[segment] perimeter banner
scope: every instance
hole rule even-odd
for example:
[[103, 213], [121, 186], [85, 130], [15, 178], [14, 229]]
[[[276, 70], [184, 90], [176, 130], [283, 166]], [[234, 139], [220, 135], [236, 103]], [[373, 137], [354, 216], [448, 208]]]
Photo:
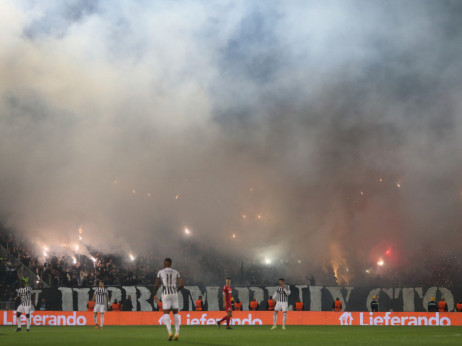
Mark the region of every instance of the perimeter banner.
[[[379, 311], [388, 312], [427, 312], [428, 303], [433, 296], [437, 300], [445, 298], [449, 311], [454, 311], [456, 302], [462, 298], [462, 287], [403, 287], [391, 288], [369, 287], [338, 287], [322, 286], [290, 285], [289, 310], [294, 310], [296, 301], [301, 301], [304, 305], [304, 311], [331, 311], [333, 302], [338, 297], [346, 311], [371, 311], [370, 304], [375, 295], [379, 304]], [[48, 310], [61, 311], [87, 311], [87, 304], [94, 294], [95, 287], [52, 287], [35, 289], [35, 306], [44, 299]], [[153, 300], [152, 286], [119, 286], [107, 285], [111, 303], [116, 299], [124, 305], [127, 299], [131, 300], [132, 311], [155, 311], [157, 307]], [[221, 286], [186, 286], [179, 294], [179, 308], [183, 311], [195, 311], [195, 303], [199, 296], [203, 297], [205, 310], [212, 311], [220, 310], [222, 306], [222, 297]], [[276, 289], [275, 286], [239, 286], [233, 287], [233, 298], [242, 302], [242, 310], [249, 310], [249, 301], [255, 299], [259, 305], [258, 311], [265, 311], [267, 307], [267, 299], [272, 296]]]
[[[296, 312], [288, 311], [287, 325], [337, 325], [346, 326], [350, 325], [375, 326], [462, 326], [462, 313], [421, 313], [399, 312], [380, 312], [376, 313], [368, 312]], [[32, 325], [39, 326], [90, 326], [94, 324], [92, 312], [44, 311], [37, 311], [32, 313]], [[105, 312], [105, 325], [163, 325], [163, 314], [160, 312]], [[232, 325], [273, 325], [273, 312], [241, 311], [233, 313]], [[182, 319], [182, 325], [206, 325], [215, 326], [218, 320], [224, 317], [225, 313], [218, 311], [209, 311], [205, 312], [180, 312]], [[12, 311], [0, 311], [0, 325], [16, 326], [16, 313]], [[282, 311], [278, 317], [278, 324], [282, 324]], [[23, 313], [21, 323], [26, 324], [26, 319]]]

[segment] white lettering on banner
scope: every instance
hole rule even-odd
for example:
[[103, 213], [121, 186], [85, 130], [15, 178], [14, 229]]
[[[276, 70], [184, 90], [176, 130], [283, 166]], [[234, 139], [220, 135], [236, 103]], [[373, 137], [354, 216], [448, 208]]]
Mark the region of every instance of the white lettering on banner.
[[34, 297], [34, 306], [37, 306], [38, 304], [39, 295], [42, 293], [42, 290], [36, 289], [34, 291], [33, 289]]
[[138, 291], [139, 289], [140, 295], [138, 298], [138, 302], [140, 305], [140, 311], [152, 311], [153, 309], [151, 304], [147, 301], [151, 296], [151, 291], [145, 287], [141, 286], [137, 286]]
[[[362, 326], [445, 326], [460, 325], [461, 321], [458, 313], [411, 313], [389, 312], [382, 313], [362, 312], [325, 312], [322, 318], [319, 314], [310, 316], [308, 311], [291, 322], [297, 325], [297, 320], [305, 324], [321, 325], [328, 324], [335, 324], [343, 326], [359, 325]], [[32, 326], [83, 326], [92, 323], [91, 313], [68, 312], [52, 311], [43, 311], [31, 313]], [[221, 315], [216, 312], [208, 312], [186, 313], [182, 313], [182, 318], [185, 325], [215, 325]], [[271, 313], [254, 313], [246, 312], [233, 318], [231, 323], [234, 325], [262, 325], [265, 317], [269, 323]], [[2, 323], [6, 326], [15, 326], [17, 320], [16, 311], [1, 311], [0, 320], [3, 316]], [[159, 325], [164, 324], [163, 321], [166, 315], [162, 315], [158, 313], [150, 313], [153, 318], [161, 316], [158, 320]], [[125, 315], [127, 318], [119, 320], [122, 324], [126, 323], [131, 324], [132, 318]], [[26, 317], [23, 313], [20, 318], [22, 323], [26, 324]], [[140, 324], [146, 323], [145, 321], [140, 319]], [[128, 314], [123, 312], [113, 314]]]
[[60, 290], [62, 294], [62, 310], [65, 311], [72, 311], [73, 309], [73, 292], [71, 288], [63, 287], [59, 287], [58, 290]]
[[[329, 291], [331, 295], [334, 300], [337, 298], [342, 302], [342, 306], [345, 311], [347, 309], [347, 305], [351, 294], [351, 291], [355, 288], [353, 287], [326, 287], [327, 291]], [[344, 300], [341, 290], [347, 290], [347, 294]]]
[[415, 304], [414, 300], [415, 292], [414, 288], [403, 288], [403, 311], [408, 312], [406, 311], [411, 311], [411, 312], [415, 310]]
[[[355, 290], [355, 287], [340, 287], [318, 286], [295, 285], [289, 300], [289, 310], [293, 305], [295, 300], [298, 296], [308, 310], [313, 311], [321, 311], [325, 309], [329, 309], [333, 299], [339, 297], [345, 309], [351, 311], [361, 311], [370, 310], [370, 304], [373, 295], [381, 295], [380, 311], [400, 311], [409, 312], [427, 310], [427, 304], [431, 297], [444, 297], [448, 304], [449, 310], [453, 310], [454, 296], [450, 289], [442, 287], [429, 287], [424, 293], [422, 287], [390, 288], [372, 288], [368, 293], [360, 287]], [[47, 288], [37, 292], [36, 301], [41, 299], [41, 295], [45, 294], [46, 298], [53, 296], [50, 300], [49, 304], [63, 311], [85, 311], [87, 303], [94, 293], [87, 288], [79, 288], [59, 287], [57, 288]], [[209, 311], [216, 311], [221, 309], [221, 286], [187, 286], [185, 291], [179, 293], [179, 298], [180, 309], [183, 310], [183, 303], [187, 304], [187, 310], [191, 311], [195, 310], [195, 305], [198, 295], [202, 295]], [[125, 299], [129, 294], [132, 298], [133, 311], [152, 311], [152, 286], [112, 286], [107, 288], [111, 291], [111, 302], [115, 299]], [[266, 302], [265, 298], [272, 295], [276, 286], [263, 287], [259, 286], [233, 286], [234, 298], [239, 298], [243, 305], [243, 310], [247, 310], [249, 297], [253, 297], [261, 304]], [[55, 290], [59, 290], [61, 294], [56, 294]], [[181, 294], [185, 295], [183, 301]]]
[[[418, 299], [423, 299], [423, 288], [421, 287], [416, 287], [414, 290], [415, 294], [416, 294]], [[427, 308], [429, 307], [425, 307], [425, 305], [423, 302], [424, 308], [424, 310], [426, 311], [428, 310]], [[403, 311], [408, 311], [404, 309], [403, 309]], [[413, 298], [411, 299], [414, 299], [414, 295]], [[404, 301], [404, 296], [403, 299]], [[415, 311], [414, 309], [413, 311]]]
[[[77, 316], [77, 312], [73, 312], [72, 314], [68, 315], [60, 314], [58, 311], [53, 314], [39, 315], [34, 315], [34, 313], [31, 313], [31, 319], [32, 325], [39, 326], [43, 326], [47, 325], [52, 326], [83, 326], [87, 324], [86, 316]], [[16, 311], [11, 311], [10, 319], [8, 315], [8, 311], [4, 311], [3, 320], [3, 325], [16, 325]], [[23, 313], [21, 316], [21, 321], [23, 324], [26, 323], [26, 317]]]
[[352, 325], [353, 320], [352, 313], [350, 312], [344, 312], [344, 314], [343, 312], [339, 318], [340, 324], [341, 325]]
[[111, 306], [115, 299], [117, 299], [119, 303], [122, 301], [122, 293], [120, 289], [116, 287], [107, 287], [107, 288], [110, 293], [110, 299], [109, 303]]
[[[182, 290], [181, 290], [179, 291], [178, 292], [178, 304], [180, 312], [182, 309], [183, 311], [184, 305], [184, 299]], [[195, 307], [195, 304], [194, 305]]]
[[238, 293], [238, 297], [240, 301], [242, 304], [242, 311], [248, 311], [249, 299], [249, 291], [247, 288], [243, 287], [235, 287], [235, 289]]
[[204, 302], [208, 299], [207, 292], [202, 292], [198, 286], [185, 286], [185, 289], [189, 291], [189, 297], [191, 304], [191, 305], [195, 307], [195, 303], [197, 299], [198, 301], [199, 296], [202, 296]]
[[89, 294], [90, 288], [73, 288], [73, 292], [77, 292], [77, 305], [78, 303], [77, 310], [80, 311], [86, 311], [88, 302], [92, 297], [92, 295], [90, 298]]
[[322, 311], [322, 296], [321, 291], [323, 287], [324, 286], [309, 286], [310, 294], [310, 310], [313, 311]]
[[[189, 314], [186, 315], [186, 325], [216, 325], [216, 322], [220, 319], [208, 318], [207, 313], [203, 313], [200, 318], [192, 318], [191, 320], [191, 315]], [[262, 320], [257, 318], [252, 318], [252, 314], [248, 314], [248, 318], [240, 319], [233, 316], [231, 325], [263, 325]], [[158, 324], [160, 325], [164, 324], [163, 320], [164, 316], [158, 319]]]
[[[439, 313], [435, 313], [434, 317], [418, 316], [395, 316], [391, 317], [391, 312], [386, 312], [384, 316], [378, 316], [371, 312], [367, 314], [370, 316], [364, 316], [365, 313], [361, 312], [360, 315], [360, 325], [378, 326], [382, 325], [387, 326], [420, 326], [424, 325], [433, 326], [450, 326], [451, 322], [450, 318], [446, 317], [439, 318]], [[341, 319], [345, 313], [339, 318], [341, 325], [345, 325], [344, 324]]]
[[208, 310], [211, 311], [219, 310], [218, 297], [219, 291], [221, 295], [220, 287], [214, 286], [207, 286], [206, 288], [207, 296]]
[[14, 323], [13, 321], [9, 322], [8, 319], [8, 315], [7, 311], [4, 311], [3, 314], [3, 321], [4, 321], [3, 325], [13, 325]]
[[[249, 290], [253, 292], [253, 298], [259, 303], [257, 304], [261, 305], [263, 301], [264, 303], [264, 293], [263, 289], [262, 289], [258, 287], [250, 287]], [[269, 296], [270, 298], [270, 295]]]
[[439, 290], [443, 299], [444, 297], [446, 302], [448, 306], [449, 307], [453, 307], [455, 304], [454, 300], [454, 296], [452, 294], [448, 289], [443, 287], [439, 287]]
[[276, 292], [277, 288], [276, 286], [269, 286], [265, 287], [265, 288], [268, 294], [268, 297], [272, 297], [275, 292]]

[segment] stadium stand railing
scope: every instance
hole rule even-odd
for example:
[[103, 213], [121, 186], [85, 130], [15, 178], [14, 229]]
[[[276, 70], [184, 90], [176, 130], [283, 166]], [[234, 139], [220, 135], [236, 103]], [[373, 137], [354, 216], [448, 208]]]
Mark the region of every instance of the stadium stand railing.
[[11, 265], [18, 267], [18, 272], [21, 272], [29, 277], [31, 286], [33, 287], [37, 287], [38, 283], [41, 283], [43, 287], [49, 287], [49, 285], [44, 281], [29, 268], [16, 257], [12, 254], [2, 245], [0, 245], [0, 256], [5, 257], [13, 264]]

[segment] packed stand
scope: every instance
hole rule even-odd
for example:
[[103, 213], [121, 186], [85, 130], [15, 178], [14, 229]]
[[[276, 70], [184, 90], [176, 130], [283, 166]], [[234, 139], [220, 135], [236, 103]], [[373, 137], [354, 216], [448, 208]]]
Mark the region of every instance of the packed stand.
[[[18, 279], [28, 276], [6, 258], [13, 255], [35, 273], [49, 286], [95, 286], [100, 279], [109, 285], [154, 285], [156, 274], [160, 268], [163, 258], [160, 253], [154, 251], [149, 254], [139, 254], [132, 259], [118, 254], [104, 254], [89, 248], [89, 255], [47, 253], [47, 258], [34, 256], [34, 245], [19, 238], [14, 232], [5, 229], [0, 226], [0, 244], [6, 253], [1, 262], [0, 300], [10, 298], [18, 284]], [[274, 278], [282, 275], [292, 282], [316, 285], [316, 280], [313, 274], [303, 273], [304, 265], [297, 265], [297, 261], [287, 259], [272, 265], [266, 265], [250, 258], [230, 258], [216, 249], [204, 248], [199, 242], [183, 241], [179, 245], [182, 250], [174, 259], [174, 266], [181, 272], [184, 282], [190, 285], [222, 285], [224, 277], [232, 277], [234, 285], [274, 285]], [[419, 271], [408, 271], [391, 269], [389, 274], [369, 276], [363, 275], [348, 285], [377, 286], [399, 286], [406, 285], [439, 286], [458, 285], [462, 284], [462, 268], [458, 257], [426, 256], [424, 269]], [[317, 278], [320, 285], [334, 285], [338, 284], [333, 272], [324, 270]]]

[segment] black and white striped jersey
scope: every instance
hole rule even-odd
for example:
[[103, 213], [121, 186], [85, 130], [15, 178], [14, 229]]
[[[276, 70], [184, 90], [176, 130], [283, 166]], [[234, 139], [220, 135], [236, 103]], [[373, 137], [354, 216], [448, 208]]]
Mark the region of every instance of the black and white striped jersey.
[[278, 286], [276, 290], [276, 291], [273, 295], [273, 299], [277, 301], [275, 302], [288, 302], [288, 296], [291, 294], [289, 286], [285, 285], [283, 289], [281, 286]]
[[21, 303], [24, 306], [31, 306], [32, 304], [32, 297], [33, 291], [31, 287], [30, 286], [26, 286], [26, 287], [18, 289], [18, 297], [20, 297]]
[[177, 281], [180, 276], [179, 272], [171, 268], [164, 268], [158, 272], [157, 278], [161, 278], [160, 279], [162, 283], [162, 293], [165, 295], [177, 294]]
[[107, 300], [109, 293], [108, 295], [108, 291], [106, 288], [102, 288], [98, 287], [99, 288], [96, 288], [94, 293], [95, 295], [95, 300], [96, 304], [105, 305], [107, 304]]

